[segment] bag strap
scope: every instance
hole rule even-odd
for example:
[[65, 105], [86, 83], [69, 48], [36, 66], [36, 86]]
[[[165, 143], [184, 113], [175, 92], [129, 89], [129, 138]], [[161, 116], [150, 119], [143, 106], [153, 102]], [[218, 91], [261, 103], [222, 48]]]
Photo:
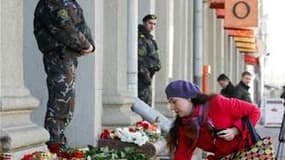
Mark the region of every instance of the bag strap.
[[248, 116], [244, 117], [243, 116], [242, 120], [245, 128], [246, 126], [249, 132], [252, 143], [254, 144], [261, 140], [261, 137], [257, 132], [255, 128], [249, 119]]
[[209, 110], [209, 102], [207, 102], [201, 106], [202, 110], [201, 121], [202, 124], [208, 122], [209, 120], [208, 114]]

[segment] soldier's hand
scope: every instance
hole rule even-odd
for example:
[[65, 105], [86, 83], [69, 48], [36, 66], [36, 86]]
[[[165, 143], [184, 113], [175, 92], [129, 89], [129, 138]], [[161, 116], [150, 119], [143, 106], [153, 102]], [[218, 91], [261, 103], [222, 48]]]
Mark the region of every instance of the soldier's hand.
[[85, 49], [81, 50], [81, 54], [85, 55], [91, 53], [92, 52], [94, 48], [93, 49], [93, 45], [90, 44], [88, 49]]

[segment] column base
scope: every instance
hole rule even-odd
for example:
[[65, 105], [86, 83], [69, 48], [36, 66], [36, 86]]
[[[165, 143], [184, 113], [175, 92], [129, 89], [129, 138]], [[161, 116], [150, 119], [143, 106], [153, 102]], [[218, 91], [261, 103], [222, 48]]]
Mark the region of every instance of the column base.
[[132, 113], [131, 107], [134, 103], [134, 99], [131, 97], [124, 94], [114, 94], [110, 95], [104, 95], [103, 102], [103, 110], [102, 123], [103, 127], [113, 128], [118, 127], [123, 127], [133, 125], [138, 121], [142, 119], [140, 116], [133, 112]]
[[31, 120], [31, 115], [32, 109], [39, 105], [39, 101], [31, 96], [29, 94], [28, 90], [22, 88], [20, 93], [15, 88], [15, 94], [13, 97], [11, 92], [10, 96], [6, 94], [6, 95], [0, 98], [1, 103], [0, 108], [0, 137], [6, 136], [10, 137], [11, 141], [10, 147], [10, 152], [16, 157], [18, 157], [13, 159], [22, 159], [18, 158], [29, 152], [38, 151], [47, 151], [46, 147], [45, 142], [49, 140], [49, 133], [43, 128], [35, 124]]
[[29, 146], [29, 148], [24, 148], [20, 150], [12, 152], [11, 151], [13, 159], [18, 160], [22, 159], [24, 155], [29, 154], [30, 154], [36, 151], [40, 151], [47, 152], [48, 150], [46, 145], [44, 144], [38, 144], [40, 145]]

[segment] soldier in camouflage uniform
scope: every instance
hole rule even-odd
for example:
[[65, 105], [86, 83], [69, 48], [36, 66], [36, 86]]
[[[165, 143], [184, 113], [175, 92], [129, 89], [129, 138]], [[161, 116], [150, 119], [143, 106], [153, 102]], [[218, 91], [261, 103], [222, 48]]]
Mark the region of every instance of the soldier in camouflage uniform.
[[39, 1], [34, 14], [34, 34], [39, 48], [43, 55], [43, 59], [46, 75], [47, 73], [47, 86], [49, 95], [47, 105], [47, 110], [45, 120], [45, 128], [50, 132], [50, 139], [47, 146], [52, 150], [67, 143], [64, 133], [65, 128], [70, 122], [73, 116], [75, 99], [75, 72], [78, 62], [77, 57], [91, 53], [95, 50], [94, 44], [90, 30], [87, 26], [83, 15], [83, 11], [76, 0], [39, 0]]
[[143, 25], [139, 25], [138, 28], [138, 96], [141, 100], [150, 105], [151, 105], [152, 99], [152, 90], [151, 86], [153, 75], [154, 77], [155, 72], [159, 71], [161, 67], [158, 53], [158, 49], [157, 44], [150, 32], [154, 30], [156, 23], [156, 19], [158, 18], [154, 15], [146, 15], [143, 19]]

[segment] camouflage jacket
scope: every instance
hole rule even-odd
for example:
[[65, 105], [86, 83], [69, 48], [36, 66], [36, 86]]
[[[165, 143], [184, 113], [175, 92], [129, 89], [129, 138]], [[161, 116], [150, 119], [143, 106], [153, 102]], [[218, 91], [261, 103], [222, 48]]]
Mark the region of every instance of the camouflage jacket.
[[79, 53], [84, 49], [88, 49], [90, 44], [93, 45], [94, 50], [95, 48], [94, 43], [90, 29], [87, 26], [83, 14], [83, 10], [75, 0], [40, 0], [36, 8], [34, 15], [34, 34], [36, 38], [39, 48], [41, 52], [46, 53], [58, 47], [65, 47], [70, 50]]
[[151, 79], [155, 72], [159, 71], [161, 67], [160, 61], [158, 53], [158, 49], [156, 41], [154, 40], [152, 35], [147, 31], [145, 29], [143, 25], [139, 25], [138, 28], [138, 69], [139, 79], [144, 81], [147, 84], [151, 82]]

